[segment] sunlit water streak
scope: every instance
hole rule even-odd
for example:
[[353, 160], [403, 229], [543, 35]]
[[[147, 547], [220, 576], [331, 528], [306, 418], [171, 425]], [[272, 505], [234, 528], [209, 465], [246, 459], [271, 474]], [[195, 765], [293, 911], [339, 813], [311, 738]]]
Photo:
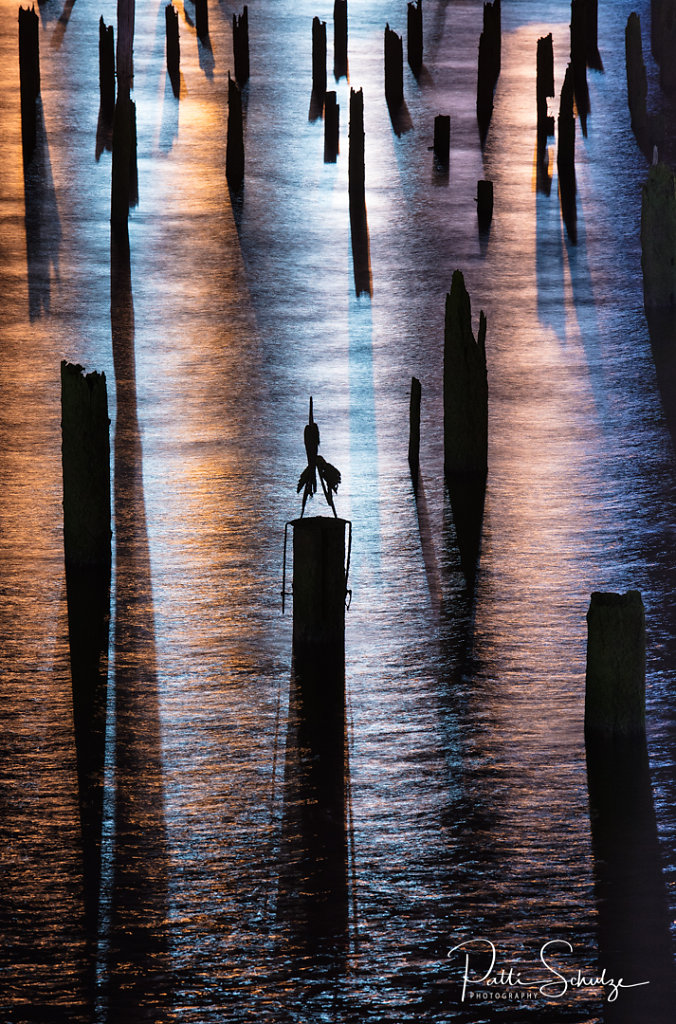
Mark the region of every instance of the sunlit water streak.
[[[642, 589], [649, 627], [649, 739], [658, 825], [669, 879], [676, 865], [671, 674], [674, 665], [673, 454], [662, 416], [641, 299], [638, 225], [644, 162], [630, 132], [624, 89], [624, 11], [601, 4], [599, 42], [606, 72], [590, 74], [589, 138], [577, 138], [579, 245], [572, 249], [561, 227], [555, 174], [549, 197], [535, 193], [535, 42], [553, 30], [557, 92], [567, 58], [569, 5], [504, 1], [502, 70], [485, 152], [480, 152], [475, 114], [475, 64], [482, 5], [474, 1], [425, 4], [425, 69], [418, 84], [404, 69], [410, 131], [395, 135], [381, 88], [384, 22], [405, 33], [405, 9], [374, 1], [350, 5], [350, 85], [364, 88], [367, 207], [373, 296], [355, 296], [347, 196], [347, 82], [336, 83], [342, 115], [338, 164], [323, 165], [323, 122], [309, 122], [312, 15], [328, 20], [330, 69], [332, 4], [249, 4], [253, 78], [244, 93], [247, 168], [243, 199], [231, 205], [224, 177], [231, 4], [210, 7], [210, 44], [196, 39], [193, 3], [179, 4], [182, 83], [177, 103], [164, 70], [162, 4], [137, 5], [134, 84], [139, 136], [139, 205], [131, 217], [129, 282], [111, 281], [109, 230], [110, 152], [97, 145], [97, 17], [114, 24], [115, 5], [68, 4], [67, 16], [47, 0], [40, 6], [44, 137], [39, 166], [44, 188], [22, 180], [15, 8], [4, 3], [0, 35], [2, 309], [0, 551], [3, 705], [2, 773], [3, 967], [8, 1020], [113, 1021], [133, 1005], [140, 1018], [187, 1022], [487, 1020], [602, 1020], [601, 993], [581, 991], [553, 1005], [459, 1007], [458, 968], [445, 955], [454, 941], [487, 933], [507, 959], [532, 966], [545, 939], [570, 938], [576, 967], [596, 964], [596, 910], [582, 730], [586, 607], [591, 589]], [[324, 452], [343, 471], [338, 510], [354, 522], [353, 603], [346, 620], [350, 792], [349, 941], [346, 954], [313, 962], [294, 940], [301, 926], [278, 900], [280, 867], [291, 822], [284, 800], [296, 782], [289, 721], [290, 621], [280, 609], [282, 525], [296, 513], [295, 480], [303, 467], [302, 430], [312, 393]], [[61, 534], [58, 365], [63, 356], [107, 372], [116, 445], [116, 550], [110, 656], [111, 720], [101, 922], [96, 992], [84, 929]], [[455, 266], [464, 270], [475, 312], [487, 311], [490, 405], [489, 478], [480, 572], [474, 606], [464, 596], [441, 473], [443, 302]], [[422, 469], [433, 550], [424, 558], [406, 461], [410, 374], [423, 383]], [[449, 178], [433, 170], [432, 117], [452, 114]], [[496, 212], [488, 238], [479, 238], [474, 199], [478, 177], [495, 180]], [[441, 607], [429, 597], [430, 556], [442, 582]], [[641, 5], [646, 55], [649, 17]]]

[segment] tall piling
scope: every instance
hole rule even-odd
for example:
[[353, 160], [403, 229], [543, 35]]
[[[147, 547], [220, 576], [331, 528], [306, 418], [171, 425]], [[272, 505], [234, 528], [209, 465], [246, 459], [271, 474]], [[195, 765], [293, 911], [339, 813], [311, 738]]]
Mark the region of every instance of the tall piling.
[[362, 89], [357, 90], [350, 89], [349, 128], [348, 179], [349, 200], [351, 213], [356, 208], [363, 209], [365, 204], [365, 143], [363, 93]]
[[347, 0], [334, 0], [334, 76], [336, 81], [348, 75], [348, 15]]
[[208, 0], [194, 0], [195, 10], [195, 25], [198, 38], [203, 42], [208, 39], [209, 31]]
[[409, 439], [408, 458], [414, 489], [417, 489], [419, 474], [420, 430], [421, 410], [421, 381], [413, 375], [411, 382], [409, 416]]
[[548, 115], [548, 109], [547, 98], [555, 96], [553, 46], [553, 38], [551, 33], [544, 37], [539, 38], [537, 42], [536, 102], [537, 106], [537, 130], [538, 148], [543, 149], [546, 145], [547, 138], [554, 135], [554, 118]]
[[326, 90], [327, 68], [327, 56], [326, 23], [315, 16], [312, 23], [312, 93], [318, 100], [324, 97]]
[[293, 521], [293, 642], [294, 660], [301, 669], [314, 664], [329, 663], [344, 663], [346, 581], [345, 558], [346, 552], [345, 535], [346, 521], [340, 518], [319, 516], [310, 518], [301, 518]]
[[243, 130], [243, 120], [241, 92], [236, 82], [228, 74], [228, 120], [226, 150], [226, 176], [231, 193], [238, 192], [241, 188], [244, 180], [245, 160]]
[[636, 135], [643, 139], [648, 126], [647, 103], [647, 83], [646, 70], [643, 58], [640, 17], [637, 13], [633, 12], [629, 15], [625, 31], [625, 47], [628, 103], [631, 119], [631, 125]]
[[570, 61], [572, 68], [575, 104], [578, 112], [583, 133], [586, 137], [587, 116], [590, 110], [589, 94], [586, 71], [587, 67], [587, 5], [586, 0], [571, 0], [570, 44]]
[[482, 141], [485, 137], [493, 110], [493, 97], [501, 66], [501, 15], [500, 0], [494, 0], [494, 3], [484, 3], [483, 14], [483, 27], [479, 42], [477, 81], [477, 115]]
[[388, 105], [395, 108], [401, 105], [404, 99], [403, 86], [403, 42], [401, 36], [394, 32], [387, 23], [384, 34], [384, 68], [385, 94]]
[[174, 94], [178, 98], [180, 91], [180, 53], [178, 11], [170, 2], [165, 8], [166, 52], [166, 59], [167, 69]]
[[129, 209], [137, 197], [136, 158], [136, 121], [135, 104], [128, 96], [118, 95], [114, 111], [111, 198], [111, 225], [113, 233], [120, 244], [128, 244], [128, 219]]
[[587, 616], [588, 629], [585, 710], [585, 736], [593, 738], [627, 737], [644, 734], [645, 729], [645, 614], [640, 592], [630, 591], [625, 594], [594, 592], [592, 596]]
[[324, 130], [324, 163], [336, 162], [339, 149], [339, 106], [337, 102], [337, 95], [335, 91], [329, 91], [325, 95]]
[[562, 215], [571, 244], [577, 243], [576, 209], [575, 143], [574, 89], [572, 65], [568, 64], [560, 97], [560, 106], [558, 118], [558, 137], [557, 164]]
[[434, 125], [434, 129], [433, 152], [440, 164], [448, 166], [450, 157], [450, 115], [440, 115], [435, 116]]
[[30, 9], [21, 7], [18, 12], [19, 34], [20, 105], [21, 109], [22, 141], [24, 163], [28, 163], [34, 151], [36, 142], [36, 102], [40, 92], [39, 35], [39, 19], [34, 7]]
[[641, 259], [644, 289], [645, 308], [672, 307], [676, 306], [676, 180], [670, 168], [662, 162], [649, 167], [648, 177], [643, 187], [641, 222]]
[[417, 77], [423, 66], [423, 23], [422, 0], [416, 0], [415, 4], [410, 1], [407, 6], [407, 52], [408, 62], [413, 74]]
[[595, 70], [603, 71], [603, 65], [598, 46], [598, 0], [585, 0], [586, 11], [585, 16], [586, 56], [587, 66]]
[[100, 104], [102, 112], [108, 117], [113, 114], [115, 102], [115, 60], [114, 31], [113, 26], [106, 26], [102, 17], [99, 19], [99, 70]]
[[250, 60], [248, 18], [248, 8], [245, 4], [241, 15], [233, 14], [232, 26], [233, 32], [233, 46], [235, 78], [240, 87], [244, 87], [250, 76]]
[[135, 0], [117, 0], [117, 39], [116, 62], [118, 97], [128, 98], [133, 84], [133, 48], [135, 13]]

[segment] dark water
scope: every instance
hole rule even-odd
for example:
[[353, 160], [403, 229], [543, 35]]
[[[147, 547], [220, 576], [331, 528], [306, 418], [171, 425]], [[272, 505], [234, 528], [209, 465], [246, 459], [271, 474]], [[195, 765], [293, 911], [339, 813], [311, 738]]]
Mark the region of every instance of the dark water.
[[[139, 204], [130, 217], [131, 263], [109, 249], [110, 133], [98, 112], [98, 18], [115, 23], [115, 4], [43, 2], [39, 7], [42, 84], [36, 154], [24, 178], [21, 155], [15, 6], [5, 4], [0, 32], [2, 335], [0, 362], [1, 980], [0, 1020], [15, 1022], [364, 1022], [529, 1020], [653, 1024], [665, 1019], [673, 956], [665, 922], [675, 920], [676, 821], [673, 765], [676, 608], [674, 451], [661, 401], [658, 378], [643, 310], [638, 232], [645, 162], [628, 126], [623, 32], [629, 8], [601, 1], [598, 32], [605, 73], [591, 72], [588, 138], [577, 135], [578, 245], [569, 245], [560, 218], [553, 144], [551, 194], [536, 191], [535, 50], [537, 37], [553, 31], [557, 97], [567, 60], [569, 4], [504, 0], [502, 65], [491, 126], [482, 154], [475, 117], [475, 68], [482, 3], [425, 1], [425, 67], [418, 81], [404, 68], [406, 109], [392, 125], [381, 86], [384, 23], [405, 34], [406, 7], [367, 1], [350, 4], [350, 85], [365, 90], [367, 259], [372, 294], [356, 296], [347, 191], [347, 83], [336, 83], [342, 117], [338, 163], [323, 164], [323, 123], [310, 120], [311, 19], [327, 19], [330, 69], [332, 4], [249, 3], [252, 78], [244, 93], [247, 173], [242, 198], [232, 205], [224, 178], [232, 4], [211, 6], [209, 44], [197, 41], [193, 3], [180, 4], [182, 91], [177, 102], [164, 69], [164, 5], [137, 4], [134, 83], [139, 139]], [[59, 362], [64, 357], [107, 372], [112, 419], [114, 554], [100, 856], [92, 867], [97, 829], [80, 821], [61, 523]], [[303, 466], [302, 429], [312, 393], [325, 456], [342, 469], [338, 512], [353, 521], [352, 604], [346, 619], [346, 721], [324, 750], [306, 730], [291, 673], [291, 622], [280, 601], [283, 527], [298, 511], [294, 484]], [[583, 729], [585, 616], [591, 590], [641, 589], [648, 616], [648, 777], [640, 757], [606, 784], [624, 795], [591, 831]], [[466, 592], [442, 473], [442, 360], [444, 299], [457, 266], [488, 321], [489, 471], [480, 568], [473, 600]], [[485, 984], [461, 1002], [462, 954], [447, 951], [474, 936], [493, 941], [499, 970], [514, 965], [534, 986], [531, 1000], [497, 999]], [[595, 977], [620, 951], [627, 983], [651, 981], [609, 1003], [599, 984], [541, 995], [540, 946], [556, 939], [557, 965]], [[407, 467], [408, 390], [412, 373], [422, 380], [422, 487], [416, 504]], [[435, 168], [429, 147], [436, 113], [452, 115], [449, 174]], [[481, 177], [495, 181], [495, 214], [489, 234], [479, 236], [474, 198]], [[649, 9], [641, 3], [644, 49], [648, 58]]]

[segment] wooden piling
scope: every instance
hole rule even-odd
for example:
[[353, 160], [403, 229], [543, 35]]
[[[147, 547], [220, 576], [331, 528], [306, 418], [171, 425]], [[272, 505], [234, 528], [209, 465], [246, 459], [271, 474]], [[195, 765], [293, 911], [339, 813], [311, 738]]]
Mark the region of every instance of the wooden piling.
[[117, 45], [116, 56], [117, 88], [118, 96], [129, 98], [133, 82], [133, 48], [135, 13], [135, 0], [117, 0]]
[[137, 200], [136, 151], [136, 123], [135, 104], [128, 96], [118, 95], [114, 111], [113, 128], [112, 179], [111, 190], [111, 226], [114, 234], [121, 243], [127, 238], [129, 208]]
[[344, 638], [346, 583], [345, 562], [345, 533], [346, 521], [340, 518], [320, 517], [295, 519], [293, 523], [293, 635], [294, 658], [304, 655], [312, 657], [344, 658]]
[[101, 110], [108, 116], [113, 114], [115, 102], [115, 57], [114, 34], [113, 26], [106, 26], [102, 16], [99, 21], [99, 70], [100, 102]]
[[233, 50], [234, 56], [235, 78], [240, 87], [244, 87], [250, 76], [250, 61], [248, 19], [248, 8], [245, 4], [241, 15], [233, 14]]
[[180, 87], [180, 53], [178, 11], [170, 2], [165, 8], [166, 48], [166, 59], [167, 69], [175, 96], [179, 97]]
[[488, 394], [485, 347], [486, 319], [481, 310], [478, 336], [476, 340], [472, 330], [470, 298], [465, 287], [463, 274], [457, 269], [453, 274], [451, 288], [446, 300], [444, 362], [444, 469], [447, 477], [459, 474], [472, 474], [485, 477], [487, 472]]
[[494, 0], [494, 3], [484, 3], [483, 16], [483, 28], [479, 42], [477, 82], [477, 116], [482, 137], [485, 137], [493, 109], [493, 97], [501, 66], [501, 15], [500, 0]]
[[450, 153], [450, 115], [440, 115], [435, 116], [434, 125], [434, 134], [433, 151], [438, 161], [445, 166], [449, 165]]
[[643, 734], [645, 726], [645, 614], [640, 592], [631, 590], [625, 594], [593, 592], [587, 617], [588, 629], [585, 710], [585, 735], [600, 738], [625, 737]]
[[627, 86], [628, 104], [630, 112], [632, 128], [637, 135], [644, 135], [648, 125], [647, 104], [647, 81], [645, 64], [643, 59], [640, 16], [633, 11], [629, 16], [625, 31], [625, 43]]
[[477, 183], [477, 210], [479, 225], [482, 230], [487, 229], [492, 221], [494, 196], [493, 191], [493, 182], [490, 180], [479, 180]]
[[314, 97], [323, 98], [326, 90], [327, 62], [326, 23], [314, 16], [312, 26], [312, 90]]
[[242, 186], [244, 178], [245, 162], [241, 92], [236, 82], [228, 74], [228, 106], [229, 110], [228, 121], [226, 151], [226, 176], [231, 193], [239, 191]]
[[357, 208], [363, 209], [365, 204], [365, 144], [364, 121], [363, 90], [350, 89], [349, 131], [348, 176], [349, 202], [351, 211]]
[[558, 137], [557, 164], [562, 215], [570, 241], [575, 245], [577, 240], [576, 217], [575, 139], [574, 90], [572, 65], [568, 64], [560, 97], [560, 106], [558, 118]]
[[347, 0], [334, 0], [334, 76], [336, 80], [347, 75], [348, 71], [348, 17]]
[[676, 62], [673, 57], [676, 46], [676, 5], [675, 0], [651, 0], [651, 49], [660, 70], [659, 79], [661, 88], [670, 96], [676, 95]]
[[384, 34], [384, 62], [385, 94], [388, 105], [392, 107], [399, 107], [403, 102], [404, 97], [403, 88], [403, 42], [401, 36], [394, 32], [387, 23]]
[[538, 147], [543, 148], [548, 137], [554, 135], [554, 118], [548, 115], [547, 98], [555, 96], [554, 75], [553, 40], [551, 33], [545, 37], [539, 38], [537, 42], [537, 64], [536, 87], [537, 119], [537, 127]]
[[647, 180], [643, 187], [641, 222], [641, 239], [644, 300], [646, 308], [671, 307], [676, 306], [676, 180], [670, 168], [661, 162], [650, 167]]
[[330, 91], [325, 94], [324, 131], [324, 162], [336, 162], [339, 149], [339, 106], [337, 102], [337, 95], [335, 91]]
[[414, 488], [417, 488], [419, 472], [420, 427], [421, 411], [421, 381], [413, 375], [411, 380], [409, 419], [409, 438], [408, 459]]
[[34, 7], [30, 9], [21, 7], [18, 12], [19, 34], [20, 105], [21, 109], [22, 140], [24, 163], [28, 163], [34, 151], [36, 142], [36, 102], [40, 92], [39, 35], [39, 19]]
[[409, 1], [407, 8], [407, 53], [409, 66], [416, 77], [420, 73], [423, 63], [423, 16], [421, 0], [416, 0], [415, 4]]
[[199, 39], [204, 42], [208, 37], [209, 33], [208, 0], [194, 0], [195, 10], [195, 22], [196, 32]]
[[603, 71], [603, 64], [598, 47], [598, 0], [585, 0], [585, 25], [586, 47], [586, 60], [587, 66], [595, 70]]
[[588, 85], [586, 73], [587, 63], [587, 11], [586, 0], [571, 0], [570, 44], [570, 61], [572, 68], [575, 104], [578, 112], [583, 133], [586, 137], [586, 123], [590, 108]]

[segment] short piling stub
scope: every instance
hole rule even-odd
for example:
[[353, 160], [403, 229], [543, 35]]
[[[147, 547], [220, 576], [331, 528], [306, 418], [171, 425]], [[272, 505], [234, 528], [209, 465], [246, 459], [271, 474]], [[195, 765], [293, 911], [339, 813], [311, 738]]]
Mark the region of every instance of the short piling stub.
[[339, 106], [337, 102], [337, 95], [335, 91], [330, 91], [325, 93], [324, 127], [324, 163], [336, 162], [339, 149]]
[[231, 192], [236, 193], [242, 188], [245, 170], [245, 154], [244, 147], [242, 101], [240, 88], [228, 73], [228, 118], [226, 152], [226, 176]]
[[450, 157], [450, 115], [444, 115], [440, 114], [435, 117], [434, 124], [434, 136], [433, 147], [434, 155], [441, 165], [448, 166]]
[[493, 190], [493, 182], [490, 180], [479, 180], [477, 183], [477, 210], [479, 225], [482, 230], [486, 230], [490, 225], [492, 220], [494, 195]]
[[587, 738], [620, 739], [642, 734], [645, 730], [645, 667], [646, 663], [645, 612], [640, 592], [630, 591], [625, 594], [593, 592], [587, 615], [588, 628], [585, 709], [585, 733]]

